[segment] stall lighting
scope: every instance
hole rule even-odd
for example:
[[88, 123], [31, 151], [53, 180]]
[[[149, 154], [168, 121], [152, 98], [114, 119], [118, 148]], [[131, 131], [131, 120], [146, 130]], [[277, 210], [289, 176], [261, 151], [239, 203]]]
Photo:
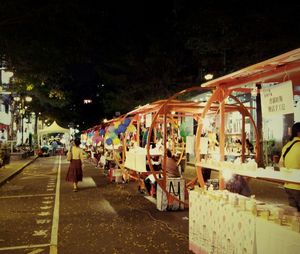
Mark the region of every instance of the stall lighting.
[[105, 123], [108, 121], [106, 118], [102, 121]]

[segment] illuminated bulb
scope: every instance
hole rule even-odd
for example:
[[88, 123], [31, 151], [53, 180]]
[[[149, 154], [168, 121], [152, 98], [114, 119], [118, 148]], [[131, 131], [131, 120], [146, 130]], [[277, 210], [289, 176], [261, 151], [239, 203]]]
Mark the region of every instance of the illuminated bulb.
[[207, 74], [204, 76], [205, 80], [209, 80], [213, 79], [213, 74], [207, 73], [209, 74]]

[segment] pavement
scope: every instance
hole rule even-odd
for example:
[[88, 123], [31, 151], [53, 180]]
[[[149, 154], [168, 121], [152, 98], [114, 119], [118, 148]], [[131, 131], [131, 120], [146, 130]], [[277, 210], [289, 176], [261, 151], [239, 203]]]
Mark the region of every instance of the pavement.
[[0, 186], [1, 186], [11, 179], [16, 175], [19, 173], [30, 164], [35, 161], [38, 157], [38, 156], [34, 155], [36, 156], [31, 156], [24, 159], [20, 159], [12, 158], [10, 162], [10, 163], [5, 165], [0, 168]]

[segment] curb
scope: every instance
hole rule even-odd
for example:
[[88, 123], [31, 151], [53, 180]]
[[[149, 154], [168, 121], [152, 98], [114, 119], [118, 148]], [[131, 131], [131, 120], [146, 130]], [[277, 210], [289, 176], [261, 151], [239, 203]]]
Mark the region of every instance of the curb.
[[6, 182], [10, 180], [15, 176], [21, 172], [22, 170], [35, 161], [38, 157], [37, 154], [34, 158], [23, 165], [18, 169], [14, 170], [13, 172], [4, 179], [0, 181], [0, 187], [6, 183]]

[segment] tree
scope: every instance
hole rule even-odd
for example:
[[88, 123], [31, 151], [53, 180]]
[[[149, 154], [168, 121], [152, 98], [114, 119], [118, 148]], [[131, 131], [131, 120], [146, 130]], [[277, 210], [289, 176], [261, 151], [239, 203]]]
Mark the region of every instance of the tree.
[[[16, 82], [13, 89], [30, 93], [36, 98], [35, 110], [42, 111], [61, 122], [76, 121], [83, 129], [98, 124], [103, 117], [111, 117], [117, 112], [125, 113], [137, 106], [167, 97], [185, 88], [203, 83], [203, 72], [208, 71], [220, 76], [299, 47], [300, 41], [299, 35], [293, 31], [299, 31], [299, 4], [281, 6], [276, 3], [270, 5], [247, 3], [235, 1], [220, 3], [214, 0], [205, 2], [201, 1], [195, 2], [179, 0], [168, 0], [158, 4], [154, 2], [121, 3], [116, 7], [115, 3], [109, 2], [98, 4], [91, 1], [68, 0], [62, 1], [58, 0], [37, 2], [32, 0], [23, 1], [9, 0], [2, 3], [0, 14], [0, 55], [5, 58], [7, 67], [15, 72]], [[93, 99], [93, 103], [88, 105], [82, 104], [85, 98]]]

